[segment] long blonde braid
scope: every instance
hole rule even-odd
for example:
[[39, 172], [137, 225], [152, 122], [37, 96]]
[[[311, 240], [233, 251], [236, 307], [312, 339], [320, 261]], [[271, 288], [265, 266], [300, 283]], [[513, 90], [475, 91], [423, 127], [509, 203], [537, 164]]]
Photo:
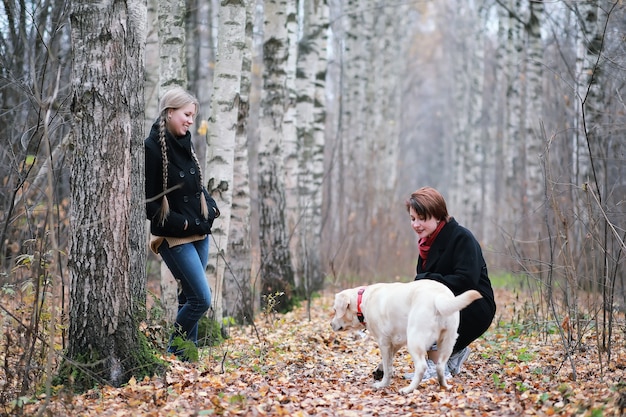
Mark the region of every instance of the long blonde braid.
[[162, 203], [159, 218], [159, 222], [160, 226], [163, 226], [170, 210], [166, 192], [168, 185], [168, 167], [169, 161], [168, 161], [166, 140], [165, 133], [166, 128], [165, 121], [167, 110], [166, 108], [160, 115], [159, 126], [159, 141], [161, 148], [162, 163], [163, 169], [162, 167], [163, 175], [162, 173], [163, 189], [164, 195], [162, 199]]

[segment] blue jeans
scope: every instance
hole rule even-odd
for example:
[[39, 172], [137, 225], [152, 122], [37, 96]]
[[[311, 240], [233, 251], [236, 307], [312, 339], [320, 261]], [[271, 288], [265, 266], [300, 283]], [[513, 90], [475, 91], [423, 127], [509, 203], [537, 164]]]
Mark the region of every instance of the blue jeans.
[[[211, 306], [211, 290], [205, 274], [208, 259], [209, 245], [209, 235], [204, 239], [170, 248], [165, 240], [159, 248], [159, 253], [175, 278], [180, 282], [182, 290], [178, 296], [178, 311], [175, 325], [176, 329], [170, 340], [170, 345], [175, 335], [184, 335], [197, 346], [198, 330], [198, 322]], [[167, 352], [181, 354], [169, 346]]]

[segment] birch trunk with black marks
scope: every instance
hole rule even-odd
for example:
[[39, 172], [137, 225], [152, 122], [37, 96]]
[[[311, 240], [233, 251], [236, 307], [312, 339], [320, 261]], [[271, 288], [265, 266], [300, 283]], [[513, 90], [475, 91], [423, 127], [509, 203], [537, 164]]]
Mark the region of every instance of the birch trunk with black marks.
[[[186, 36], [185, 22], [186, 6], [186, 0], [159, 0], [157, 8], [159, 59], [159, 75], [157, 99], [157, 109], [159, 99], [167, 89], [176, 86], [187, 88]], [[168, 322], [174, 322], [178, 311], [178, 283], [163, 261], [161, 267], [161, 300]], [[193, 130], [191, 135], [196, 143]], [[154, 121], [159, 114], [155, 114]]]
[[251, 238], [250, 232], [251, 214], [251, 204], [248, 149], [248, 125], [250, 101], [252, 57], [253, 22], [254, 1], [246, 1], [245, 41], [242, 53], [242, 59], [237, 126], [235, 138], [235, 146], [232, 202], [227, 249], [229, 264], [224, 274], [223, 297], [224, 316], [232, 317], [239, 323], [251, 323], [254, 318], [256, 304], [254, 299], [256, 284], [251, 275], [252, 271]]
[[246, 18], [246, 1], [229, 1], [221, 4], [219, 10], [219, 21], [217, 59], [214, 75], [214, 85], [211, 106], [212, 111], [209, 121], [206, 157], [207, 163], [204, 175], [209, 185], [208, 191], [216, 201], [221, 213], [220, 217], [214, 222], [212, 230], [212, 242], [213, 248], [210, 253], [207, 271], [213, 294], [213, 306], [216, 321], [221, 322], [223, 317], [223, 287], [231, 220], [234, 186], [234, 166], [236, 139], [240, 101], [240, 90], [243, 55], [246, 44], [245, 40]]
[[286, 221], [285, 168], [284, 164], [285, 156], [283, 148], [285, 140], [285, 115], [291, 105], [287, 88], [287, 68], [289, 48], [289, 35], [287, 29], [287, 10], [291, 9], [283, 2], [274, 0], [265, 2], [264, 17], [263, 68], [263, 83], [260, 107], [260, 139], [258, 149], [258, 190], [261, 294], [263, 306], [283, 311], [291, 310], [293, 304], [294, 276], [289, 248], [289, 239]]
[[322, 289], [324, 277], [321, 261], [322, 205], [322, 188], [324, 176], [324, 136], [326, 115], [325, 108], [325, 80], [327, 69], [326, 51], [329, 8], [325, 0], [305, 0], [303, 7], [304, 13], [302, 21], [302, 37], [299, 41], [296, 85], [298, 94], [296, 108], [297, 112], [298, 162], [298, 202], [299, 212], [298, 227], [296, 233], [298, 243], [295, 248], [294, 255], [298, 260], [296, 264], [296, 277], [301, 277], [296, 283], [308, 297], [312, 291]]

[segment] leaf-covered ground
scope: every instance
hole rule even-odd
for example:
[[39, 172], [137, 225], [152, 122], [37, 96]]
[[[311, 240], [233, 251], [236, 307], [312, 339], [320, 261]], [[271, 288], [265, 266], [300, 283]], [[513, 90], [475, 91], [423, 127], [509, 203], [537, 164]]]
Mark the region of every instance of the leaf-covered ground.
[[[271, 416], [549, 416], [618, 416], [626, 402], [626, 382], [622, 383], [626, 361], [623, 333], [624, 321], [615, 327], [623, 330], [614, 333], [611, 362], [604, 355], [601, 368], [593, 326], [589, 327], [570, 360], [566, 355], [558, 331], [546, 331], [528, 321], [519, 320], [519, 311], [523, 301], [509, 291], [499, 290], [496, 294], [499, 308], [497, 321], [483, 337], [471, 345], [472, 353], [461, 373], [449, 381], [452, 387], [449, 391], [441, 390], [435, 380], [421, 384], [418, 390], [409, 395], [400, 395], [398, 390], [408, 383], [400, 376], [411, 371], [409, 356], [404, 348], [395, 360], [397, 374], [389, 388], [377, 391], [371, 388], [371, 372], [380, 359], [375, 341], [356, 333], [334, 333], [329, 326], [333, 294], [316, 299], [311, 307], [310, 321], [305, 306], [287, 315], [259, 316], [256, 333], [251, 327], [231, 329], [230, 338], [222, 346], [203, 351], [199, 363], [188, 364], [169, 359], [171, 366], [165, 375], [141, 381], [133, 381], [121, 388], [102, 387], [80, 395], [60, 395], [50, 398], [43, 415], [60, 416]], [[34, 415], [43, 405], [43, 397], [39, 403], [28, 404], [25, 415]]]

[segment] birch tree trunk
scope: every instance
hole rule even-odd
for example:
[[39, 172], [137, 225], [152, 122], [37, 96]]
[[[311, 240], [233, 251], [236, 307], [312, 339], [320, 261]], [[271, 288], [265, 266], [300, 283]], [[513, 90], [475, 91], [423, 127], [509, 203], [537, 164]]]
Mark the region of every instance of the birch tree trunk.
[[483, 212], [483, 192], [482, 188], [484, 164], [484, 133], [482, 127], [483, 104], [484, 54], [483, 26], [476, 23], [481, 21], [479, 10], [466, 1], [456, 1], [453, 9], [459, 12], [453, 19], [453, 25], [458, 28], [453, 45], [445, 49], [452, 53], [453, 83], [452, 91], [455, 96], [452, 101], [456, 106], [453, 139], [454, 161], [453, 190], [450, 197], [454, 214], [460, 222], [466, 225], [478, 236], [482, 236]]
[[106, 1], [98, 3], [75, 3], [71, 14], [74, 67], [72, 108], [73, 118], [73, 159], [71, 167], [71, 239], [68, 263], [71, 275], [69, 344], [67, 361], [60, 374], [69, 376], [76, 363], [87, 367], [89, 372], [78, 371], [74, 375], [74, 386], [86, 388], [103, 383], [119, 386], [133, 376], [153, 375], [155, 361], [141, 341], [138, 326], [145, 297], [144, 268], [146, 255], [143, 202], [143, 58], [146, 12], [145, 3], [138, 1], [123, 3]]
[[297, 249], [300, 243], [299, 234], [301, 216], [299, 202], [298, 178], [299, 174], [299, 143], [297, 133], [297, 121], [296, 104], [297, 100], [296, 81], [296, 69], [298, 46], [298, 17], [296, 13], [296, 1], [286, 1], [282, 10], [286, 16], [287, 52], [285, 66], [285, 77], [287, 97], [287, 104], [285, 108], [282, 128], [283, 132], [284, 177], [285, 185], [285, 212], [286, 230], [294, 279], [294, 297], [303, 297], [299, 290], [302, 286], [303, 277], [299, 275], [301, 261], [297, 255]]
[[298, 120], [298, 180], [299, 200], [298, 204], [300, 216], [297, 237], [298, 244], [293, 255], [299, 260], [296, 264], [296, 276], [302, 277], [303, 293], [310, 297], [311, 292], [322, 288], [324, 278], [321, 262], [322, 204], [322, 187], [324, 175], [324, 163], [325, 99], [326, 57], [327, 35], [329, 10], [326, 0], [304, 0], [302, 26], [303, 35], [299, 42], [296, 87], [298, 94], [296, 107]]
[[[606, 224], [604, 220], [606, 194], [606, 170], [608, 142], [604, 116], [606, 104], [603, 81], [605, 74], [605, 58], [603, 47], [605, 40], [605, 29], [613, 1], [593, 0], [574, 5], [578, 20], [578, 39], [576, 51], [576, 101], [577, 128], [575, 132], [573, 162], [576, 168], [573, 178], [577, 187], [572, 189], [575, 214], [577, 219], [574, 240], [579, 256], [587, 258], [590, 253], [598, 254], [606, 253], [607, 249], [603, 242], [606, 237]], [[602, 256], [596, 255], [580, 267], [588, 277], [603, 277], [603, 279], [592, 279], [585, 283], [597, 288], [606, 280], [606, 255]], [[587, 236], [595, 236], [588, 240]]]
[[[508, 147], [506, 143], [506, 126], [508, 118], [507, 89], [510, 82], [510, 74], [506, 65], [506, 57], [508, 46], [509, 23], [506, 10], [502, 7], [496, 7], [497, 21], [498, 22], [493, 75], [493, 85], [494, 105], [497, 110], [494, 115], [495, 119], [492, 124], [494, 132], [494, 177], [493, 198], [489, 203], [493, 228], [489, 232], [493, 243], [506, 247], [508, 239], [502, 236], [499, 230], [504, 227], [508, 217], [508, 209], [504, 209], [505, 205], [496, 204], [496, 202], [506, 202], [508, 193], [505, 181], [508, 164], [505, 160], [504, 150]], [[505, 255], [501, 252], [500, 265], [506, 265]]]
[[[185, 23], [186, 7], [186, 0], [158, 0], [158, 29], [159, 51], [159, 91], [157, 101], [165, 90], [174, 86], [180, 86], [187, 89], [186, 37]], [[178, 309], [178, 283], [163, 261], [161, 267], [161, 299], [166, 316], [169, 322], [175, 322]]]
[[227, 251], [229, 255], [230, 266], [224, 276], [223, 297], [224, 315], [232, 317], [239, 323], [253, 323], [255, 307], [254, 297], [255, 293], [255, 286], [251, 279], [252, 265], [250, 228], [251, 212], [251, 204], [248, 160], [248, 132], [247, 125], [249, 114], [251, 82], [252, 54], [252, 45], [254, 22], [253, 14], [255, 1], [246, 1], [246, 10], [245, 45], [242, 51], [242, 61], [237, 128], [235, 139], [235, 146], [233, 188], [231, 215]]
[[271, 0], [265, 3], [265, 14], [263, 53], [263, 84], [260, 107], [260, 138], [258, 150], [258, 161], [259, 236], [261, 261], [260, 270], [263, 304], [281, 311], [287, 311], [291, 309], [293, 301], [294, 277], [289, 249], [288, 233], [285, 215], [285, 174], [283, 149], [285, 138], [285, 115], [290, 105], [287, 87], [287, 67], [289, 47], [286, 10], [291, 9], [283, 2]]
[[[525, 50], [526, 55], [525, 64], [525, 112], [524, 156], [525, 178], [523, 182], [524, 197], [522, 201], [524, 224], [522, 236], [523, 240], [533, 242], [528, 249], [528, 258], [541, 262], [541, 245], [535, 242], [541, 242], [541, 236], [545, 237], [543, 220], [545, 212], [542, 208], [545, 204], [545, 186], [542, 163], [544, 162], [543, 155], [544, 151], [542, 125], [543, 105], [543, 68], [544, 64], [543, 53], [544, 47], [541, 35], [541, 26], [543, 19], [544, 6], [543, 2], [529, 2], [529, 10], [526, 31], [527, 40]], [[536, 265], [538, 271], [542, 266]]]
[[[193, 12], [187, 13], [186, 36], [186, 44], [191, 47], [186, 48], [188, 89], [197, 97], [199, 104], [199, 113], [196, 118], [198, 122], [197, 130], [202, 130], [207, 125], [211, 110], [211, 101], [215, 62], [215, 52], [216, 48], [213, 36], [213, 27], [217, 25], [217, 20], [213, 16], [212, 0], [187, 0], [188, 4], [187, 9]], [[206, 135], [200, 134], [193, 134], [194, 146], [201, 168], [207, 164], [205, 159], [207, 150]]]
[[464, 201], [463, 204], [469, 208], [467, 221], [474, 233], [479, 239], [484, 236], [483, 227], [485, 221], [484, 212], [484, 204], [485, 162], [486, 158], [485, 149], [489, 145], [486, 139], [485, 131], [483, 127], [483, 101], [485, 56], [484, 51], [484, 32], [480, 11], [475, 4], [471, 11], [474, 24], [470, 23], [468, 37], [470, 43], [467, 49], [472, 51], [467, 61], [467, 72], [469, 80], [469, 96], [467, 101], [468, 121], [468, 156], [466, 160], [467, 174], [462, 188], [470, 199]]
[[217, 202], [221, 215], [212, 228], [212, 234], [215, 247], [210, 253], [208, 271], [213, 292], [213, 301], [216, 321], [221, 322], [223, 317], [223, 288], [225, 265], [225, 259], [227, 259], [228, 237], [230, 233], [231, 211], [234, 187], [233, 182], [236, 135], [237, 134], [243, 52], [246, 46], [245, 38], [246, 20], [246, 0], [221, 3], [219, 11], [218, 48], [211, 108], [212, 112], [209, 122], [206, 175], [209, 186], [209, 192]]
[[[504, 214], [503, 229], [509, 231], [510, 236], [515, 238], [517, 224], [520, 220], [521, 214], [521, 208], [520, 203], [523, 198], [519, 180], [522, 174], [521, 159], [520, 139], [521, 135], [520, 129], [522, 109], [521, 86], [522, 77], [520, 64], [522, 57], [523, 24], [516, 16], [509, 12], [504, 14], [507, 22], [507, 31], [505, 61], [504, 66], [507, 92], [506, 97], [507, 108], [505, 110], [505, 134], [503, 140], [505, 205], [508, 209]], [[521, 0], [507, 0], [508, 10], [521, 10]]]
[[[160, 69], [159, 60], [160, 52], [159, 48], [158, 19], [158, 6], [159, 0], [147, 0], [147, 18], [146, 33], [145, 66], [144, 97], [145, 100], [144, 131], [149, 132], [151, 127], [155, 120], [158, 112], [159, 79]], [[149, 221], [146, 220], [146, 222], [149, 231]]]
[[[576, 169], [574, 179], [576, 184], [580, 186], [584, 183], [591, 181], [592, 167], [591, 158], [587, 144], [587, 134], [585, 123], [591, 124], [591, 119], [597, 103], [598, 89], [597, 85], [599, 68], [597, 66], [601, 34], [599, 24], [599, 13], [598, 0], [592, 0], [577, 5], [575, 9], [576, 13], [579, 17], [578, 26], [579, 30], [576, 48], [576, 95], [578, 100], [575, 102], [577, 118], [577, 128], [574, 132], [574, 153], [573, 157]], [[590, 110], [588, 116], [590, 120], [583, 119], [583, 112]]]
[[161, 92], [169, 87], [176, 86], [187, 88], [186, 36], [185, 22], [185, 18], [187, 11], [185, 0], [159, 0], [158, 7], [158, 25], [160, 76], [160, 84]]
[[[368, 183], [367, 172], [368, 161], [367, 148], [367, 115], [368, 101], [366, 90], [371, 72], [369, 68], [371, 56], [369, 52], [371, 48], [370, 38], [373, 34], [371, 0], [333, 1], [333, 31], [337, 34], [338, 40], [336, 54], [340, 72], [336, 87], [340, 98], [336, 134], [330, 146], [330, 169], [327, 194], [328, 198], [327, 212], [333, 213], [328, 222], [331, 235], [325, 240], [328, 242], [327, 253], [332, 274], [342, 274], [346, 269], [358, 274], [360, 263], [357, 259], [365, 254], [359, 246], [363, 223], [367, 223], [371, 217], [372, 209], [370, 205], [365, 203], [373, 196], [364, 194], [363, 183]], [[350, 252], [356, 256], [347, 256]]]

